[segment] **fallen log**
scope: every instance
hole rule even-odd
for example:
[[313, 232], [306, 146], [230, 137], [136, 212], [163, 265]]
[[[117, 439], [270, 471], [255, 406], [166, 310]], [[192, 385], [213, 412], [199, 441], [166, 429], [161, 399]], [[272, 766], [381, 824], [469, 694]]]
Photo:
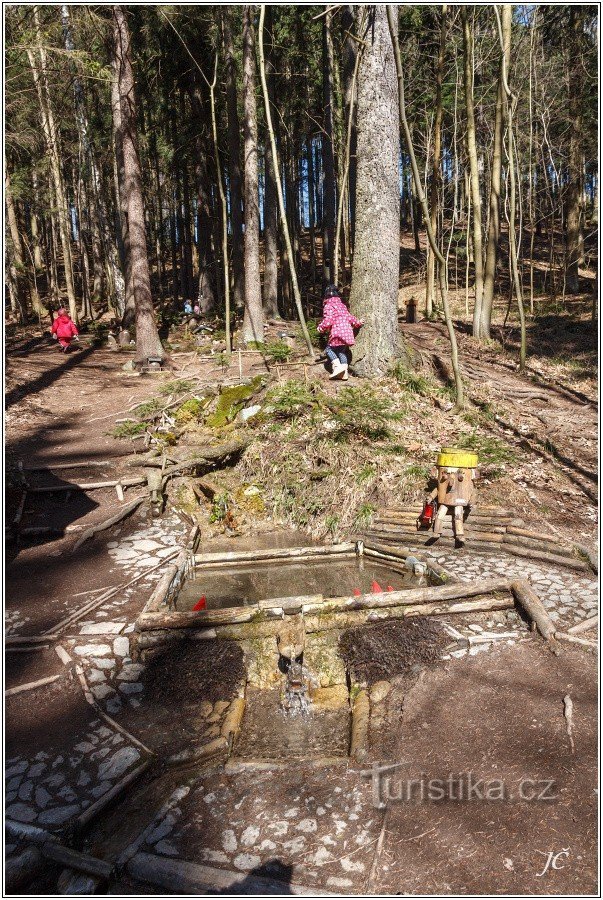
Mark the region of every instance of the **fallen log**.
[[20, 893], [35, 878], [43, 871], [44, 865], [43, 857], [39, 849], [34, 846], [29, 846], [16, 856], [10, 856], [6, 859], [4, 869], [4, 888], [8, 896]]
[[238, 697], [232, 701], [224, 719], [221, 729], [221, 736], [227, 740], [229, 748], [232, 749], [233, 743], [240, 730], [245, 710], [246, 703], [244, 698]]
[[65, 484], [35, 487], [31, 486], [29, 488], [30, 493], [51, 493], [69, 491], [75, 490], [80, 491], [87, 491], [108, 488], [114, 488], [118, 485], [125, 487], [137, 486], [144, 483], [145, 479], [141, 477], [99, 482], [83, 483], [76, 482]]
[[[129, 503], [112, 516], [98, 524], [92, 526], [85, 531], [76, 542], [71, 552], [74, 554], [84, 542], [93, 537], [97, 534], [115, 525], [134, 512], [146, 497], [139, 497]], [[144, 483], [146, 479], [136, 480], [136, 484]]]
[[590, 617], [577, 623], [565, 630], [567, 633], [573, 635], [579, 634], [597, 627], [599, 622], [599, 618], [598, 614]]
[[47, 842], [42, 847], [42, 854], [45, 858], [64, 865], [74, 870], [108, 881], [114, 869], [113, 865], [105, 861], [62, 845], [56, 842]]
[[112, 460], [98, 461], [85, 461], [65, 463], [56, 462], [52, 462], [48, 465], [44, 466], [27, 466], [23, 467], [23, 471], [34, 472], [51, 472], [56, 469], [65, 470], [84, 468], [101, 467], [109, 465], [115, 465], [116, 459]]
[[86, 826], [120, 794], [144, 773], [151, 764], [151, 759], [146, 759], [142, 764], [125, 776], [103, 795], [94, 803], [80, 814], [75, 821], [75, 826], [76, 830], [81, 830]]
[[[384, 560], [397, 559], [401, 561], [406, 559], [412, 552], [405, 553], [395, 548], [381, 545], [377, 543], [372, 542], [364, 546], [364, 553], [369, 556], [373, 555]], [[441, 581], [448, 583], [453, 583], [458, 580], [451, 575], [431, 557], [418, 559], [422, 562], [439, 577]]]
[[554, 644], [555, 634], [555, 626], [545, 609], [540, 599], [533, 590], [528, 582], [523, 579], [518, 579], [511, 582], [511, 590], [517, 602], [522, 608], [544, 639], [551, 644]]
[[165, 557], [155, 565], [144, 570], [127, 582], [120, 585], [114, 588], [109, 589], [102, 595], [90, 601], [76, 611], [61, 621], [43, 634], [46, 639], [56, 637], [60, 631], [72, 624], [116, 594], [145, 577], [151, 572], [164, 565], [177, 554], [180, 550], [175, 550], [172, 554]]
[[63, 673], [59, 673], [58, 675], [50, 676], [34, 681], [22, 684], [5, 690], [3, 695], [6, 697], [12, 696], [50, 684], [61, 678]]
[[556, 631], [554, 636], [558, 639], [594, 650], [598, 650], [598, 644], [596, 641], [592, 641], [559, 631]]
[[360, 763], [364, 762], [367, 758], [369, 746], [369, 731], [370, 705], [368, 693], [366, 689], [360, 689], [354, 700], [352, 710], [351, 738], [350, 745], [350, 756]]
[[[195, 895], [213, 892], [236, 895], [243, 884], [245, 892], [264, 896], [290, 894], [300, 896], [316, 896], [316, 887], [286, 882], [280, 882], [276, 879], [267, 878], [241, 872], [215, 868], [179, 859], [171, 859], [140, 851], [127, 863], [126, 871], [132, 878], [161, 888], [163, 892], [180, 895]], [[333, 896], [321, 889], [320, 896]]]

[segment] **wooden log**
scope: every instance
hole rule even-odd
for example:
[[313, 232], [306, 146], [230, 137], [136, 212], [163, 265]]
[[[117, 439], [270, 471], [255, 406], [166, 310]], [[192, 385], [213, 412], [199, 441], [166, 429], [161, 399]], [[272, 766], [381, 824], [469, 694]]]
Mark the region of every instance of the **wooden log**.
[[350, 756], [357, 762], [361, 763], [365, 761], [368, 755], [369, 745], [369, 735], [370, 703], [367, 689], [360, 689], [353, 702], [352, 713], [351, 735], [350, 748]]
[[[411, 555], [409, 550], [407, 554], [394, 548], [372, 542], [364, 547], [364, 553], [369, 556], [374, 556], [386, 560], [397, 559], [401, 561], [406, 559], [407, 555]], [[437, 576], [441, 583], [456, 583], [457, 579], [451, 575], [441, 566], [429, 556], [420, 558], [418, 562], [422, 562]], [[408, 571], [405, 567], [403, 571]]]
[[26, 841], [40, 846], [50, 841], [54, 842], [59, 840], [57, 836], [39, 827], [15, 821], [8, 818], [4, 818], [4, 825], [6, 833], [12, 838], [18, 841]]
[[176, 550], [172, 554], [165, 557], [155, 565], [145, 569], [129, 581], [114, 588], [109, 589], [99, 597], [95, 598], [61, 621], [51, 629], [43, 635], [47, 638], [56, 636], [58, 633], [96, 608], [116, 594], [147, 576], [151, 572], [164, 565], [180, 551]]
[[509, 609], [515, 607], [513, 598], [510, 593], [506, 596], [465, 601], [456, 601], [438, 604], [434, 603], [415, 606], [403, 606], [377, 610], [356, 611], [317, 617], [308, 617], [305, 622], [306, 633], [315, 633], [332, 630], [342, 630], [373, 622], [382, 621], [389, 618], [404, 618], [414, 616], [451, 615]]
[[8, 646], [4, 649], [6, 653], [29, 653], [41, 651], [51, 648], [49, 643], [45, 643], [43, 644], [34, 644], [23, 646]]
[[56, 884], [56, 893], [63, 895], [93, 895], [99, 892], [99, 888], [103, 885], [103, 880], [93, 876], [88, 875], [78, 872], [66, 867], [61, 872]]
[[167, 758], [166, 765], [180, 765], [194, 762], [201, 763], [217, 757], [227, 754], [229, 750], [229, 742], [223, 735], [198, 748], [188, 749], [173, 754]]
[[[120, 509], [118, 513], [99, 523], [88, 528], [80, 537], [75, 544], [71, 552], [74, 554], [84, 542], [93, 537], [97, 534], [109, 528], [118, 523], [135, 511], [146, 497], [139, 497], [129, 503], [124, 507]], [[142, 482], [138, 479], [137, 483], [144, 483], [145, 479], [142, 479]]]
[[[220, 869], [178, 859], [171, 859], [140, 851], [127, 863], [127, 873], [134, 879], [161, 888], [161, 892], [183, 896], [204, 894], [215, 892], [232, 895], [238, 894], [243, 881], [246, 893], [264, 896], [290, 894], [300, 896], [316, 896], [316, 887], [299, 884], [280, 882], [278, 880], [225, 869]], [[321, 889], [320, 896], [333, 896]]]
[[599, 619], [598, 613], [566, 629], [567, 633], [574, 635], [582, 633], [598, 627]]
[[[486, 531], [493, 533], [504, 534], [507, 530], [507, 526], [503, 524], [499, 524], [495, 521], [475, 520], [470, 516], [464, 523], [466, 529], [477, 532]], [[416, 517], [409, 516], [396, 519], [385, 519], [380, 517], [373, 520], [373, 525], [384, 530], [392, 530], [402, 527], [410, 528], [416, 530]], [[444, 527], [452, 529], [452, 516], [444, 518]]]
[[4, 871], [4, 896], [9, 896], [22, 892], [33, 879], [40, 875], [44, 867], [44, 862], [42, 854], [36, 846], [28, 846], [16, 856], [10, 856], [5, 860]]
[[549, 643], [555, 640], [555, 626], [545, 609], [541, 601], [528, 582], [523, 579], [518, 579], [511, 582], [511, 590], [517, 602], [525, 612], [530, 620], [535, 626], [544, 639]]
[[34, 681], [16, 686], [12, 688], [9, 688], [4, 691], [4, 696], [7, 697], [12, 696], [53, 683], [62, 677], [63, 673], [59, 673], [58, 675], [50, 676]]
[[15, 527], [19, 525], [21, 521], [25, 506], [28, 491], [25, 488], [22, 493], [18, 507], [12, 523], [13, 527]]
[[[323, 613], [345, 609], [359, 609], [423, 603], [434, 601], [440, 602], [460, 597], [473, 596], [490, 592], [509, 589], [509, 579], [485, 579], [481, 583], [467, 584], [463, 583], [365, 595], [361, 597], [346, 597], [316, 600], [311, 596], [299, 598], [304, 614]], [[218, 610], [203, 610], [196, 612], [160, 612], [141, 614], [136, 624], [139, 631], [189, 628], [195, 628], [247, 623], [257, 621], [261, 615], [257, 605], [247, 607], [236, 607]], [[275, 600], [276, 606], [282, 606], [284, 599]]]
[[519, 536], [512, 534], [506, 534], [502, 543], [506, 545], [510, 545], [515, 547], [531, 549], [573, 559], [576, 558], [572, 548], [567, 548], [553, 541], [542, 541], [523, 536]]
[[70, 848], [55, 842], [47, 842], [42, 847], [42, 853], [45, 858], [64, 865], [74, 870], [108, 881], [113, 873], [114, 866], [108, 862]]
[[48, 637], [41, 635], [7, 635], [4, 639], [5, 646], [19, 645], [30, 644], [43, 643], [48, 641]]
[[83, 829], [120, 794], [125, 790], [147, 770], [151, 763], [151, 759], [145, 759], [143, 763], [126, 775], [104, 794], [94, 803], [80, 814], [75, 821], [75, 826], [77, 830]]
[[195, 566], [210, 566], [225, 563], [230, 563], [277, 560], [305, 558], [356, 553], [356, 543], [342, 543], [336, 545], [295, 548], [270, 549], [255, 551], [236, 551], [217, 553], [195, 554]]
[[257, 605], [260, 610], [266, 610], [277, 609], [286, 610], [301, 608], [305, 602], [314, 602], [318, 603], [324, 600], [323, 594], [311, 595], [307, 595], [287, 597], [260, 600]]
[[51, 493], [69, 491], [73, 490], [80, 491], [86, 491], [109, 488], [115, 488], [118, 484], [124, 487], [136, 486], [145, 483], [146, 479], [141, 477], [131, 477], [133, 478], [100, 482], [82, 483], [73, 482], [73, 483], [38, 487], [30, 486], [29, 491], [32, 493]]
[[582, 638], [566, 633], [560, 631], [556, 631], [554, 636], [558, 639], [574, 644], [589, 648], [589, 649], [598, 650], [598, 642]]
[[547, 542], [557, 542], [555, 535], [542, 532], [536, 532], [520, 527], [509, 525], [506, 530], [508, 534], [516, 535], [522, 537], [526, 537]]
[[244, 698], [239, 697], [232, 700], [225, 717], [221, 729], [221, 735], [227, 740], [229, 748], [232, 748], [235, 739], [240, 730], [245, 710], [246, 703]]
[[35, 472], [51, 472], [55, 470], [66, 470], [82, 468], [86, 468], [101, 467], [109, 465], [116, 465], [116, 459], [112, 460], [96, 461], [86, 461], [63, 463], [51, 461], [47, 466], [24, 466], [22, 471]]

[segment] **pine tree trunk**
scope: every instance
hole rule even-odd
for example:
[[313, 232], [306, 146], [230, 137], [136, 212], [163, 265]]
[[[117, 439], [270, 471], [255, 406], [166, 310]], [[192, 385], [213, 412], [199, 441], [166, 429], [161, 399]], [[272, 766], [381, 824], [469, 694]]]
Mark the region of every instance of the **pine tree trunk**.
[[323, 278], [325, 282], [331, 282], [334, 276], [334, 262], [333, 258], [335, 233], [335, 180], [334, 147], [333, 142], [334, 130], [333, 51], [331, 28], [331, 14], [327, 13], [323, 18], [323, 86], [324, 120], [322, 139], [322, 150], [324, 181], [324, 202], [322, 224], [323, 252]]
[[492, 163], [490, 183], [489, 212], [488, 232], [484, 273], [484, 285], [482, 313], [477, 336], [481, 339], [490, 339], [491, 325], [493, 308], [497, 262], [500, 234], [500, 209], [504, 115], [503, 117], [504, 97], [503, 72], [508, 69], [508, 49], [505, 48], [504, 54], [501, 50], [501, 60], [496, 103]]
[[26, 322], [27, 310], [27, 296], [24, 261], [21, 237], [19, 230], [7, 163], [5, 158], [4, 164], [5, 186], [5, 200], [12, 247], [10, 266], [13, 292], [12, 296], [13, 304], [13, 310], [17, 315], [21, 323]]
[[569, 9], [568, 48], [568, 108], [570, 124], [569, 134], [568, 182], [566, 200], [566, 252], [565, 275], [566, 289], [569, 294], [579, 293], [579, 265], [581, 253], [580, 241], [581, 229], [581, 160], [583, 145], [583, 117], [582, 113], [583, 69], [581, 63], [581, 47], [584, 24], [584, 15], [581, 7], [571, 5]]
[[253, 7], [246, 4], [243, 8], [243, 71], [244, 117], [245, 228], [244, 235], [245, 270], [245, 308], [242, 333], [244, 343], [252, 342], [264, 343], [264, 337], [259, 254], [260, 250], [259, 239], [260, 224], [259, 210], [258, 159], [257, 125], [255, 43], [255, 32], [253, 20]]
[[124, 328], [129, 328], [134, 325], [136, 316], [135, 301], [131, 268], [131, 254], [129, 244], [129, 237], [127, 203], [127, 189], [124, 162], [122, 113], [119, 80], [119, 62], [116, 55], [113, 62], [113, 78], [111, 86], [111, 94], [114, 148], [115, 154], [115, 165], [116, 209], [119, 226], [123, 264], [124, 282], [124, 304], [121, 322]]
[[70, 238], [69, 213], [62, 175], [58, 132], [45, 73], [47, 69], [46, 51], [42, 44], [37, 7], [34, 7], [34, 18], [37, 47], [40, 63], [39, 68], [33, 50], [28, 49], [27, 53], [38, 97], [42, 125], [50, 167], [57, 207], [57, 213], [66, 287], [70, 316], [74, 321], [78, 322], [78, 314], [73, 277], [73, 270]]
[[[279, 317], [278, 300], [278, 202], [274, 162], [269, 138], [266, 135], [264, 157], [265, 182], [264, 203], [264, 271], [263, 304], [265, 317], [269, 319]], [[267, 6], [264, 33], [264, 42], [266, 49], [266, 75], [269, 101], [273, 109], [275, 102], [273, 28], [272, 6]]]
[[470, 184], [473, 224], [474, 289], [475, 293], [473, 321], [473, 337], [479, 337], [480, 326], [483, 306], [483, 282], [482, 209], [476, 141], [473, 66], [474, 36], [469, 24], [466, 7], [461, 6], [461, 14], [463, 29], [464, 63], [464, 80], [467, 126], [467, 151], [470, 173]]
[[[343, 33], [343, 70], [345, 122], [350, 122], [350, 111], [354, 110], [355, 104], [356, 87], [354, 73], [358, 51], [358, 45], [353, 36], [355, 6], [347, 5], [341, 10], [341, 25]], [[356, 116], [354, 111], [352, 115], [350, 137], [348, 181], [349, 202], [348, 203], [350, 255], [353, 250], [355, 231], [356, 168], [356, 157], [357, 137]]]
[[191, 95], [191, 104], [195, 123], [196, 159], [197, 213], [197, 246], [199, 270], [198, 301], [201, 311], [206, 315], [216, 308], [215, 276], [213, 270], [212, 235], [212, 215], [211, 188], [207, 161], [211, 155], [210, 137], [207, 122], [207, 117], [204, 113], [201, 89], [197, 84]]
[[227, 109], [227, 120], [229, 159], [230, 212], [232, 235], [232, 253], [233, 299], [235, 308], [241, 311], [244, 307], [245, 297], [244, 290], [245, 272], [244, 268], [242, 190], [240, 132], [237, 104], [237, 73], [231, 22], [233, 7], [221, 7], [220, 11], [225, 59], [225, 70]]
[[354, 368], [360, 375], [373, 375], [387, 370], [399, 352], [398, 303], [400, 243], [399, 224], [400, 205], [398, 161], [400, 152], [397, 78], [385, 4], [369, 8], [369, 26], [366, 33], [367, 42], [358, 71], [356, 240], [353, 260], [350, 302], [354, 314], [364, 321], [354, 352]]
[[[434, 144], [432, 162], [432, 171], [430, 187], [430, 219], [432, 229], [438, 241], [439, 202], [441, 190], [441, 136], [443, 112], [442, 99], [442, 87], [444, 72], [444, 59], [446, 39], [446, 18], [447, 6], [443, 4], [441, 15], [440, 38], [439, 50], [436, 69], [436, 89], [434, 131]], [[435, 275], [436, 261], [434, 255], [428, 247], [427, 260], [426, 303], [426, 314], [428, 318], [432, 316], [435, 303]]]
[[149, 357], [163, 358], [164, 352], [156, 327], [153, 308], [147, 252], [141, 171], [137, 145], [135, 91], [134, 78], [131, 61], [130, 36], [123, 6], [115, 5], [113, 9], [115, 52], [115, 66], [117, 73], [120, 106], [128, 233], [129, 241], [130, 267], [136, 311], [136, 360], [141, 365]]

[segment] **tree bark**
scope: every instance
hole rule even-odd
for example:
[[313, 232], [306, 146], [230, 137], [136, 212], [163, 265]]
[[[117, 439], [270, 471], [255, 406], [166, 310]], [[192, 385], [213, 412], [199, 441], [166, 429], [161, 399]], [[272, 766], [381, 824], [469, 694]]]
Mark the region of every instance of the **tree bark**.
[[386, 371], [399, 353], [398, 305], [400, 241], [399, 220], [400, 204], [398, 163], [400, 151], [397, 84], [393, 48], [388, 25], [385, 5], [379, 4], [368, 9], [368, 26], [365, 36], [366, 44], [358, 70], [356, 239], [353, 263], [350, 302], [354, 314], [365, 322], [356, 345], [354, 368], [360, 375], [373, 375]]
[[260, 251], [259, 236], [260, 225], [259, 214], [258, 158], [257, 123], [255, 44], [253, 16], [254, 7], [246, 4], [243, 8], [243, 81], [244, 103], [245, 222], [244, 241], [245, 265], [245, 309], [243, 321], [242, 336], [245, 343], [253, 342], [264, 343], [264, 337], [259, 255]]
[[198, 301], [201, 311], [205, 314], [212, 312], [216, 305], [216, 297], [212, 264], [212, 214], [211, 191], [207, 161], [211, 153], [207, 123], [203, 111], [203, 102], [200, 88], [197, 84], [191, 94], [191, 103], [194, 119], [197, 124], [196, 131], [196, 170], [197, 196], [197, 245], [199, 272]]
[[356, 164], [357, 133], [355, 108], [356, 96], [356, 79], [354, 75], [358, 50], [358, 45], [353, 35], [355, 6], [347, 5], [341, 10], [341, 24], [344, 35], [343, 44], [343, 71], [345, 122], [351, 122], [349, 140], [349, 161], [348, 182], [349, 200], [348, 209], [349, 221], [350, 251], [353, 251], [355, 235]]
[[164, 358], [164, 351], [156, 327], [153, 308], [147, 252], [141, 171], [137, 144], [134, 78], [131, 61], [130, 36], [123, 6], [115, 5], [113, 10], [115, 66], [118, 77], [118, 87], [123, 151], [131, 278], [136, 310], [136, 360], [140, 365], [149, 357]]
[[134, 324], [136, 315], [131, 268], [131, 256], [129, 244], [129, 233], [127, 223], [127, 189], [124, 165], [122, 113], [120, 95], [118, 61], [115, 55], [113, 63], [113, 77], [111, 85], [111, 96], [114, 150], [115, 162], [115, 179], [116, 211], [120, 235], [124, 284], [123, 289], [123, 309], [117, 304], [117, 311], [121, 316], [121, 322], [124, 328], [129, 328]]
[[335, 213], [335, 173], [333, 136], [334, 138], [334, 114], [333, 67], [334, 63], [331, 27], [331, 13], [327, 13], [323, 18], [323, 47], [322, 52], [324, 120], [322, 139], [322, 152], [324, 179], [324, 201], [322, 227], [323, 249], [323, 278], [325, 282], [330, 282], [334, 276], [334, 262], [333, 258], [334, 248]]
[[47, 68], [46, 50], [42, 45], [42, 41], [37, 7], [34, 7], [34, 20], [36, 32], [36, 44], [41, 65], [39, 69], [33, 50], [28, 49], [27, 53], [38, 98], [42, 125], [50, 166], [56, 202], [66, 287], [70, 316], [75, 322], [79, 320], [73, 278], [73, 269], [69, 228], [69, 213], [61, 168], [59, 137], [45, 73]]
[[[430, 187], [430, 207], [429, 211], [432, 230], [438, 240], [439, 201], [441, 190], [441, 149], [442, 145], [441, 136], [443, 112], [442, 97], [442, 87], [444, 72], [444, 61], [446, 38], [446, 21], [447, 7], [444, 3], [441, 13], [440, 39], [436, 70], [436, 89], [434, 131], [434, 144], [432, 162], [432, 171]], [[428, 247], [427, 258], [426, 306], [426, 314], [428, 318], [432, 316], [435, 303], [435, 271], [436, 261], [433, 252]]]
[[19, 230], [14, 200], [11, 188], [10, 177], [6, 157], [4, 163], [5, 187], [5, 198], [8, 222], [12, 246], [12, 253], [11, 266], [13, 270], [12, 275], [15, 302], [13, 311], [17, 313], [19, 320], [25, 323], [27, 315], [27, 296], [24, 258], [21, 237]]
[[[264, 155], [265, 184], [264, 197], [264, 273], [263, 300], [264, 314], [267, 319], [279, 317], [278, 300], [278, 205], [275, 167], [269, 138], [266, 135]], [[264, 34], [264, 41], [266, 48], [266, 74], [269, 102], [274, 108], [275, 98], [274, 70], [275, 72], [273, 37], [273, 21], [272, 6], [267, 6]]]
[[569, 294], [576, 294], [579, 290], [579, 265], [581, 254], [581, 161], [583, 146], [583, 116], [582, 112], [583, 70], [581, 64], [581, 49], [584, 24], [584, 14], [582, 8], [572, 4], [569, 8], [568, 49], [568, 100], [570, 129], [566, 210], [566, 251], [565, 274], [566, 289]]
[[473, 55], [474, 49], [474, 36], [468, 20], [467, 7], [461, 6], [461, 14], [463, 29], [464, 67], [464, 82], [467, 124], [467, 151], [470, 173], [470, 188], [473, 222], [474, 291], [473, 336], [479, 337], [482, 314], [484, 278], [483, 267], [482, 209], [477, 151], [474, 103]]
[[[504, 120], [504, 91], [503, 78], [505, 70], [508, 70], [508, 60], [509, 48], [505, 47], [501, 53], [495, 115], [493, 149], [490, 186], [488, 235], [487, 242], [484, 275], [484, 287], [481, 319], [479, 324], [477, 337], [481, 339], [490, 339], [498, 251], [500, 236], [500, 208], [502, 161], [502, 153]], [[503, 9], [508, 8], [503, 4]]]
[[237, 104], [237, 73], [232, 28], [233, 7], [221, 7], [220, 12], [225, 60], [225, 68], [227, 111], [227, 128], [229, 155], [230, 213], [232, 233], [232, 253], [233, 299], [236, 309], [243, 310], [245, 301], [244, 286], [245, 277], [243, 245], [243, 222], [240, 132]]

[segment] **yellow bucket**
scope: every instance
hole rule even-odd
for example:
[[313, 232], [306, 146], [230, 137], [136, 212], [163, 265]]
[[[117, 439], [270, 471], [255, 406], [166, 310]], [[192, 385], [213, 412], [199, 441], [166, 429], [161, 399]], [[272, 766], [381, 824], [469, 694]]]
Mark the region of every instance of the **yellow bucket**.
[[453, 448], [443, 447], [437, 457], [437, 467], [462, 468], [476, 468], [478, 463], [478, 455], [473, 452]]

